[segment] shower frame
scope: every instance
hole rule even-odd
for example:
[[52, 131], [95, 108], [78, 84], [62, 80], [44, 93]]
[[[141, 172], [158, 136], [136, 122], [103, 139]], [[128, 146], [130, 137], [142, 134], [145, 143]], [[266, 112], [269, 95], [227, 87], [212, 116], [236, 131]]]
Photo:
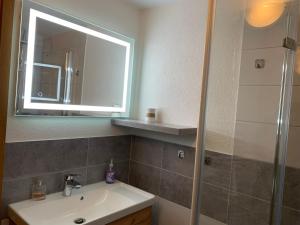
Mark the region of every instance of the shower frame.
[[[294, 70], [295, 48], [295, 41], [288, 36], [292, 28], [291, 23], [291, 17], [289, 14], [291, 10], [291, 7], [287, 7], [288, 13], [286, 27], [286, 38], [284, 38], [282, 47], [286, 49], [284, 60], [282, 67], [282, 75], [280, 96], [279, 109], [277, 124], [276, 144], [274, 162], [274, 169], [272, 195], [269, 225], [280, 225], [281, 223], [283, 195], [284, 189], [285, 166], [287, 151], [288, 136], [290, 113], [292, 93], [293, 76]], [[194, 181], [193, 186], [190, 225], [200, 225], [200, 206], [202, 200], [200, 196], [202, 188], [202, 177], [204, 165], [205, 145], [205, 132], [206, 110], [207, 101], [208, 97], [207, 92], [210, 67], [210, 62], [212, 39], [216, 10], [216, 0], [208, 0], [208, 11], [206, 27], [206, 31], [205, 44], [203, 69], [202, 73], [201, 96], [199, 119], [197, 132], [194, 175]]]

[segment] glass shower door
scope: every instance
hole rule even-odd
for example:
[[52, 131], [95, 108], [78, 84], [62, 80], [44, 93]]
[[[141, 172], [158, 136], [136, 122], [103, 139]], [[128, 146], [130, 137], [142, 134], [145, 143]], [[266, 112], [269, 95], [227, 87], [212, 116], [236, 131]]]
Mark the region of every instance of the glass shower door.
[[[216, 0], [215, 5], [215, 13], [212, 33], [205, 110], [204, 140], [198, 133], [198, 158], [195, 169], [195, 175], [202, 173], [199, 183], [195, 182], [192, 215], [197, 224], [259, 225], [281, 224], [281, 207], [282, 203], [285, 154], [288, 135], [292, 77], [295, 41], [297, 37], [295, 30], [298, 22], [299, 2], [272, 0], [256, 0], [242, 1], [232, 0], [224, 2]], [[200, 211], [200, 220], [198, 216]]]

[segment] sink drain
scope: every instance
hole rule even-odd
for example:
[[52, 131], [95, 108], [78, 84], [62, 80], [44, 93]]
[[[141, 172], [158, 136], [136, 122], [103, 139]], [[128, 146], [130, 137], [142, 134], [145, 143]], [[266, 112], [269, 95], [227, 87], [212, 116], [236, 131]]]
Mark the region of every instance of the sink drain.
[[74, 220], [74, 223], [77, 224], [83, 224], [86, 220], [83, 218], [78, 218]]

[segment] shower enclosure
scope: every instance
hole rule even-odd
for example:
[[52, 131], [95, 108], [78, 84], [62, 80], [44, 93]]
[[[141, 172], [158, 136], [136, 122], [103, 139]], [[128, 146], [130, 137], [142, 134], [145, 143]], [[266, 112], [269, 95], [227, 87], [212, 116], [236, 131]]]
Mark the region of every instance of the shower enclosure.
[[215, 220], [215, 224], [242, 225], [295, 225], [300, 224], [300, 79], [299, 52], [300, 38], [298, 34], [300, 30], [299, 1], [285, 0], [250, 0], [246, 1], [232, 0], [226, 2], [219, 0], [210, 0], [209, 5], [205, 61], [204, 65], [201, 109], [198, 132], [192, 209], [191, 224], [206, 224], [201, 221], [201, 215], [206, 215]]

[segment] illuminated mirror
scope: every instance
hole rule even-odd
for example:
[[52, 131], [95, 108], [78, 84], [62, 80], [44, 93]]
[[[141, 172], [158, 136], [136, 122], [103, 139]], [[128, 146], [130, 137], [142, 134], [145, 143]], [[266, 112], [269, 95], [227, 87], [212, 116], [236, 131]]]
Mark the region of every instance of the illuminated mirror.
[[76, 115], [97, 116], [112, 116], [125, 117], [129, 116], [132, 78], [132, 71], [134, 40], [130, 38], [96, 26], [29, 1], [25, 0], [23, 2], [19, 64], [17, 104], [17, 115], [39, 115], [72, 116]]

